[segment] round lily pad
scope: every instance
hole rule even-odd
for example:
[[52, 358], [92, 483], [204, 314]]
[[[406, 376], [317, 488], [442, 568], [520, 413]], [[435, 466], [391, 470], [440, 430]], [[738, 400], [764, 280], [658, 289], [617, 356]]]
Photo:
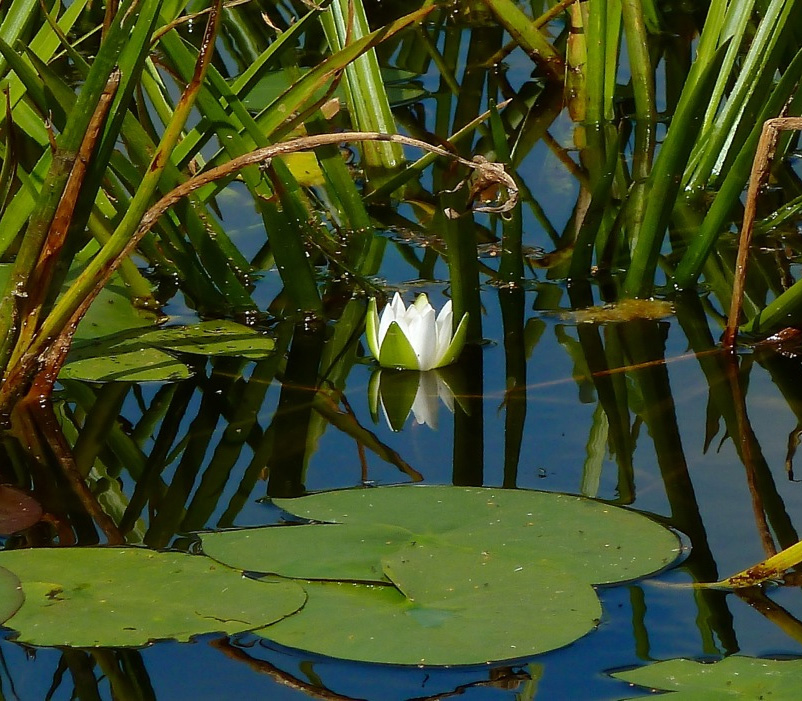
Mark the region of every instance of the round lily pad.
[[274, 502], [283, 509], [304, 518], [341, 524], [380, 524], [408, 529], [417, 539], [430, 538], [441, 544], [493, 552], [517, 560], [521, 564], [533, 562], [565, 567], [576, 577], [593, 584], [613, 583], [638, 578], [662, 569], [677, 558], [681, 550], [679, 540], [674, 533], [639, 513], [587, 498], [550, 492], [438, 486], [401, 486], [320, 493], [297, 499], [278, 499]]
[[255, 633], [284, 645], [343, 659], [402, 665], [469, 665], [529, 656], [567, 645], [594, 628], [601, 613], [598, 599], [590, 584], [571, 585], [562, 572], [531, 568], [512, 571], [506, 562], [480, 561], [461, 553], [414, 546], [386, 563], [394, 578], [399, 576], [412, 596], [404, 595], [394, 587], [348, 583], [310, 582], [304, 584], [310, 599], [299, 613]]
[[221, 531], [201, 534], [204, 554], [229, 566], [243, 570], [276, 574], [290, 578], [343, 580], [379, 582], [384, 580], [381, 561], [383, 556], [394, 551], [410, 542], [414, 536], [409, 530], [392, 526], [357, 524], [351, 525], [329, 524], [325, 525], [292, 525], [255, 528], [238, 531]]
[[325, 586], [320, 582], [304, 583], [310, 599], [297, 615], [259, 633], [284, 644], [342, 658], [398, 664], [473, 664], [532, 655], [567, 644], [594, 628], [601, 611], [592, 584], [627, 580], [654, 572], [670, 563], [681, 550], [675, 535], [642, 515], [588, 499], [543, 492], [443, 487], [395, 487], [325, 493], [276, 503], [288, 511], [323, 523], [201, 534], [204, 552], [227, 565], [301, 579], [363, 581], [362, 587]]
[[26, 602], [5, 625], [19, 632], [18, 639], [35, 645], [88, 647], [103, 646], [140, 646], [154, 640], [169, 638], [185, 641], [195, 635], [212, 632], [234, 633], [261, 627], [292, 614], [303, 605], [307, 595], [298, 584], [284, 580], [254, 580], [203, 557], [181, 553], [162, 553], [136, 548], [59, 548], [7, 551], [0, 553], [0, 564], [19, 576]]

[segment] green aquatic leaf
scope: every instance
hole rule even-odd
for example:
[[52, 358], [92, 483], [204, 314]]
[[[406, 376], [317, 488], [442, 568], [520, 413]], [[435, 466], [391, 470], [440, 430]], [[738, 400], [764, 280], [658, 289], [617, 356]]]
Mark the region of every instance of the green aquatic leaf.
[[405, 596], [394, 587], [351, 583], [321, 582], [304, 583], [310, 598], [301, 612], [255, 633], [282, 644], [341, 659], [404, 665], [447, 665], [478, 664], [533, 655], [567, 645], [593, 629], [601, 613], [598, 598], [590, 585], [567, 586], [563, 572], [528, 567], [516, 572], [505, 561], [478, 562], [479, 554], [467, 559], [463, 553], [427, 546], [415, 546], [390, 559], [386, 566], [414, 596]]
[[294, 515], [323, 522], [201, 534], [204, 553], [230, 566], [305, 580], [351, 581], [347, 587], [306, 581], [309, 602], [294, 618], [258, 632], [280, 643], [336, 657], [397, 664], [474, 664], [535, 654], [567, 644], [593, 629], [601, 613], [592, 584], [622, 581], [647, 575], [671, 563], [681, 550], [675, 535], [642, 515], [588, 499], [546, 492], [429, 486], [349, 490], [291, 499], [276, 499], [275, 503]]
[[68, 360], [60, 372], [60, 378], [100, 382], [123, 381], [141, 382], [148, 381], [159, 381], [166, 382], [186, 379], [193, 374], [188, 367], [170, 354], [156, 348], [144, 347], [128, 352], [120, 352], [110, 347], [107, 353], [82, 359]]
[[18, 640], [36, 645], [90, 647], [142, 646], [153, 640], [174, 638], [183, 642], [196, 635], [213, 632], [237, 633], [267, 625], [295, 612], [303, 605], [306, 595], [298, 584], [284, 580], [254, 580], [243, 577], [241, 572], [220, 566], [207, 558], [181, 553], [161, 553], [139, 548], [57, 548], [7, 551], [0, 553], [0, 564], [14, 573], [21, 581], [26, 602], [5, 625], [19, 632]]
[[62, 378], [92, 381], [176, 381], [192, 376], [190, 368], [169, 352], [208, 356], [235, 356], [258, 360], [273, 352], [275, 345], [273, 339], [243, 325], [231, 321], [222, 320], [201, 322], [195, 325], [148, 329], [129, 328], [111, 335], [75, 344], [61, 373]]
[[614, 673], [614, 677], [638, 686], [674, 692], [660, 696], [668, 701], [724, 701], [730, 699], [770, 699], [774, 701], [794, 701], [799, 698], [800, 680], [802, 676], [802, 659], [790, 660], [776, 660], [753, 658], [742, 656], [731, 656], [714, 663], [702, 663], [685, 659], [676, 659], [664, 661], [631, 670]]
[[325, 522], [349, 524], [379, 523], [408, 529], [419, 538], [434, 538], [446, 545], [492, 551], [523, 562], [541, 562], [562, 566], [589, 583], [598, 584], [619, 582], [641, 577], [659, 570], [673, 562], [680, 553], [680, 543], [675, 534], [639, 513], [587, 498], [550, 492], [434, 486], [400, 486], [377, 489], [347, 490], [316, 494], [297, 499], [274, 499], [278, 506], [300, 517]]
[[[292, 71], [280, 71], [264, 72], [243, 98], [243, 102], [248, 109], [255, 111], [260, 111], [269, 105], [298, 80], [294, 66]], [[395, 107], [416, 102], [432, 94], [426, 91], [418, 80], [419, 74], [396, 68], [381, 68], [381, 75], [387, 94], [390, 105]], [[345, 88], [340, 85], [334, 91], [333, 95], [341, 99], [345, 99]], [[317, 99], [327, 96], [327, 92], [321, 87], [315, 95]]]
[[75, 343], [95, 339], [117, 333], [154, 326], [157, 320], [157, 316], [154, 312], [136, 307], [130, 300], [130, 296], [123, 284], [115, 276], [110, 284], [106, 285], [101, 291], [78, 326], [74, 338]]
[[195, 325], [160, 328], [143, 334], [139, 339], [141, 343], [180, 352], [208, 356], [235, 356], [255, 359], [262, 358], [273, 352], [275, 343], [273, 339], [260, 333], [253, 329], [229, 320], [205, 321]]
[[323, 525], [294, 525], [258, 528], [235, 531], [201, 533], [204, 554], [231, 567], [243, 570], [268, 573], [303, 579], [347, 580], [385, 583], [381, 563], [382, 557], [409, 543], [415, 535], [406, 529], [378, 524], [344, 526], [335, 524]]
[[0, 566], [0, 624], [11, 618], [17, 612], [24, 602], [24, 596], [21, 584], [16, 575], [4, 568]]

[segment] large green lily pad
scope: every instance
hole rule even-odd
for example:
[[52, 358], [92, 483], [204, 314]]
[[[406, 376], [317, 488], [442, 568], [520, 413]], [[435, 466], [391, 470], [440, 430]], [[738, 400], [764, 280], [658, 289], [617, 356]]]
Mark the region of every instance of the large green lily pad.
[[4, 622], [17, 612], [24, 602], [24, 596], [19, 579], [11, 572], [4, 568], [0, 567], [0, 623]]
[[229, 320], [203, 321], [195, 325], [161, 328], [148, 332], [139, 338], [141, 343], [187, 353], [208, 356], [235, 356], [256, 359], [264, 358], [274, 351], [275, 343], [273, 339], [253, 329]]
[[154, 640], [170, 638], [185, 641], [196, 635], [211, 632], [235, 633], [267, 625], [295, 612], [304, 604], [306, 596], [299, 584], [284, 580], [251, 580], [204, 557], [178, 553], [161, 553], [139, 548], [59, 548], [7, 551], [0, 553], [0, 564], [15, 574], [21, 581], [26, 602], [5, 625], [19, 632], [18, 640], [37, 645], [89, 647], [102, 646], [140, 646]]
[[133, 352], [115, 352], [110, 348], [108, 353], [82, 359], [68, 360], [63, 367], [60, 374], [61, 379], [73, 379], [97, 382], [127, 381], [136, 382], [156, 381], [169, 382], [190, 378], [192, 374], [189, 368], [170, 354], [156, 348], [142, 347]]
[[774, 660], [753, 658], [742, 656], [732, 656], [715, 663], [702, 663], [685, 659], [668, 660], [626, 671], [614, 673], [614, 677], [630, 683], [649, 688], [675, 692], [659, 696], [669, 701], [710, 701], [770, 699], [774, 701], [795, 701], [800, 698], [800, 680], [802, 676], [802, 660]]
[[[400, 528], [410, 532], [409, 542], [431, 542], [447, 547], [468, 547], [516, 561], [520, 565], [532, 563], [563, 567], [582, 581], [593, 584], [614, 583], [638, 578], [659, 570], [674, 561], [681, 551], [676, 535], [643, 515], [591, 499], [549, 492], [436, 486], [402, 486], [386, 488], [327, 492], [296, 499], [278, 499], [273, 502], [294, 515], [329, 523]], [[312, 525], [247, 530], [203, 535], [204, 552], [230, 566], [261, 572], [284, 572], [285, 558], [303, 560], [303, 546], [295, 538], [308, 539], [311, 548], [314, 539], [331, 537], [333, 542], [328, 554], [329, 571], [320, 571], [327, 563], [316, 561], [316, 575], [292, 573], [305, 578], [346, 579], [366, 579], [343, 568], [338, 556], [348, 552], [348, 567], [354, 567], [353, 539], [322, 530], [332, 526]], [[363, 552], [363, 569], [376, 568], [376, 550], [365, 548]], [[406, 543], [396, 537], [385, 544], [385, 556]], [[304, 528], [303, 532], [289, 534], [286, 528]], [[342, 537], [342, 548], [335, 547], [338, 539]]]
[[325, 493], [292, 500], [274, 500], [285, 510], [320, 523], [201, 534], [204, 553], [232, 567], [303, 579], [362, 582], [361, 586], [337, 586], [318, 581], [304, 583], [310, 599], [299, 614], [259, 632], [277, 642], [336, 657], [397, 664], [473, 664], [531, 655], [565, 645], [593, 629], [601, 612], [592, 584], [622, 581], [645, 576], [671, 563], [681, 551], [677, 536], [644, 516], [592, 500], [553, 493], [448, 487], [394, 487]]
[[276, 574], [287, 577], [303, 579], [341, 580], [386, 583], [382, 570], [382, 557], [406, 545], [415, 537], [408, 529], [380, 524], [357, 524], [346, 527], [336, 524], [323, 525], [302, 525], [246, 529], [241, 531], [220, 531], [201, 534], [204, 554], [227, 565], [249, 571]]
[[178, 352], [206, 356], [237, 356], [252, 359], [264, 358], [274, 350], [274, 340], [253, 329], [231, 321], [222, 320], [202, 322], [196, 325], [149, 329], [130, 328], [112, 335], [75, 343], [61, 373], [62, 378], [101, 382], [116, 381], [175, 381], [191, 377], [191, 369], [170, 352]]
[[300, 613], [255, 633], [284, 645], [342, 659], [405, 665], [465, 665], [530, 656], [569, 644], [591, 630], [602, 613], [598, 599], [591, 585], [566, 586], [566, 575], [561, 571], [530, 567], [515, 571], [505, 562], [486, 560], [467, 569], [464, 554], [414, 545], [386, 564], [403, 583], [403, 593], [391, 586], [328, 582], [305, 582], [309, 600]]

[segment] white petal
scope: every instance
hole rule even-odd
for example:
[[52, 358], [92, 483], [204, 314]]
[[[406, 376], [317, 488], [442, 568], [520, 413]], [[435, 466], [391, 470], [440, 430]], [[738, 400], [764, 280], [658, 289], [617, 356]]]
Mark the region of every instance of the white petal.
[[404, 315], [406, 311], [406, 307], [404, 304], [400, 294], [397, 291], [394, 295], [390, 305], [393, 310], [394, 314], [398, 317]]
[[449, 299], [438, 315], [436, 322], [436, 351], [435, 364], [438, 364], [445, 354], [452, 339], [453, 335], [453, 318], [452, 303]]
[[392, 322], [397, 320], [399, 316], [403, 316], [405, 312], [404, 304], [398, 292], [396, 292], [391, 303], [386, 305], [381, 315], [378, 333], [378, 344], [380, 349], [387, 332]]
[[418, 359], [419, 370], [424, 371], [431, 369], [434, 365], [436, 360], [437, 342], [435, 327], [435, 317], [434, 310], [430, 307], [422, 313], [417, 313], [410, 323], [407, 333], [407, 337]]

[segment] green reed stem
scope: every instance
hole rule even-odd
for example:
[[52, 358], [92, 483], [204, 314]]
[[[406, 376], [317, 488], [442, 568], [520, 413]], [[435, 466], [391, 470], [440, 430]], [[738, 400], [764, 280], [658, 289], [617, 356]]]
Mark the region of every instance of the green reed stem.
[[622, 0], [622, 9], [624, 29], [626, 39], [635, 104], [635, 115], [640, 120], [653, 122], [656, 118], [654, 74], [648, 48], [648, 41], [641, 0]]

